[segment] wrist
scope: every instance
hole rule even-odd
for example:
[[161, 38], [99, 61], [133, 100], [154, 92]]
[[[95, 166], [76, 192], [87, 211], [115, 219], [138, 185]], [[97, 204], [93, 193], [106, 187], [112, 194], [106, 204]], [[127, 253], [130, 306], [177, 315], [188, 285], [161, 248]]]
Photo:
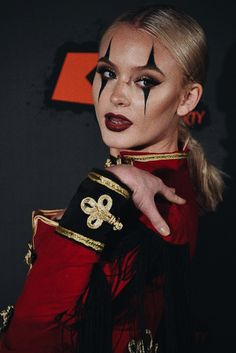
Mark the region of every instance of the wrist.
[[130, 190], [134, 191], [137, 187], [138, 183], [137, 172], [137, 168], [131, 165], [119, 165], [115, 166], [112, 166], [107, 169], [108, 170], [112, 173], [123, 183], [128, 186]]

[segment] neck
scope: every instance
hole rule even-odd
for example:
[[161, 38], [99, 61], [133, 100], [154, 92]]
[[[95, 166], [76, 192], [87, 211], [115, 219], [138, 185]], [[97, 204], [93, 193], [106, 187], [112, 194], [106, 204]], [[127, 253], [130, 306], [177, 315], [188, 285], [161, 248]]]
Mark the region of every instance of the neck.
[[144, 152], [149, 153], [166, 153], [176, 151], [178, 150], [178, 146], [177, 141], [173, 141], [175, 142], [168, 143], [164, 142], [165, 143], [160, 143], [149, 146], [142, 146], [131, 148], [120, 148], [110, 147], [110, 155], [115, 156], [119, 156], [121, 151], [125, 150], [126, 151]]

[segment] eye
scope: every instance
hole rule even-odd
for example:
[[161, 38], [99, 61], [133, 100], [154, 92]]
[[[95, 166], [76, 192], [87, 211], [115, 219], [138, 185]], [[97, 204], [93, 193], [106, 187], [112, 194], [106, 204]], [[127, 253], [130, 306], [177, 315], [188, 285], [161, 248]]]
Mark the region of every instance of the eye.
[[138, 85], [142, 88], [150, 88], [160, 84], [161, 82], [157, 80], [147, 76], [143, 76], [139, 78], [134, 82], [138, 83]]
[[115, 79], [116, 78], [116, 74], [115, 73], [111, 68], [104, 66], [98, 66], [96, 70], [96, 72], [98, 72], [102, 77], [103, 78], [107, 80], [111, 79]]

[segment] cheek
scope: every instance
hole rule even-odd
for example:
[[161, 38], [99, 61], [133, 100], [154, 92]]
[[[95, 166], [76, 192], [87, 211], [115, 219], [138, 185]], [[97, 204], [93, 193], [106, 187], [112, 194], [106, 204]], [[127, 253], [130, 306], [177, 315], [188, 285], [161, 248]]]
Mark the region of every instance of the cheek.
[[96, 74], [93, 82], [92, 89], [93, 102], [95, 107], [96, 112], [99, 111], [106, 109], [106, 107], [109, 101], [109, 96], [110, 92], [109, 87], [109, 80], [102, 91], [101, 93], [102, 81], [99, 75], [97, 74]]
[[101, 81], [99, 76], [97, 75], [96, 75], [93, 82], [92, 89], [92, 94], [93, 102], [97, 120], [98, 120], [99, 126], [102, 119], [103, 113], [103, 111], [105, 107], [104, 105], [105, 101], [103, 100], [105, 91], [101, 96], [98, 100], [100, 90], [101, 88]]
[[[130, 107], [129, 107], [134, 119], [138, 118], [141, 119], [145, 116], [144, 110], [145, 112], [145, 96], [143, 91], [144, 90], [139, 87], [132, 87], [130, 90], [129, 95]], [[149, 101], [148, 103], [149, 97], [146, 104], [148, 107]]]
[[161, 90], [151, 91], [149, 96], [149, 100], [147, 104], [147, 110], [149, 110], [150, 114], [158, 114], [158, 115], [162, 114], [167, 115], [171, 113], [175, 113], [177, 109], [179, 97], [178, 98], [177, 90], [171, 90], [167, 88]]
[[97, 104], [98, 100], [98, 95], [100, 86], [99, 79], [98, 75], [96, 74], [93, 81], [92, 88], [92, 96], [94, 104], [95, 105]]

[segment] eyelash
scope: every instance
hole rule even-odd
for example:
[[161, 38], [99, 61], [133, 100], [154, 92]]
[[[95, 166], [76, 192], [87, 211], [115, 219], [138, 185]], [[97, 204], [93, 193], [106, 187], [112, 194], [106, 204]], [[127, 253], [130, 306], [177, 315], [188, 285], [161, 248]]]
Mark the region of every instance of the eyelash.
[[147, 85], [143, 86], [140, 87], [143, 88], [149, 88], [159, 85], [161, 82], [158, 80], [152, 78], [148, 76], [140, 76], [142, 77], [138, 78], [139, 79], [134, 82], [139, 82], [143, 81], [147, 83]]
[[[105, 80], [114, 79], [116, 78], [116, 74], [115, 73], [111, 68], [104, 66], [99, 66], [98, 68], [97, 66], [96, 72], [98, 72]], [[147, 85], [143, 86], [139, 86], [143, 89], [148, 88], [150, 88], [160, 84], [161, 83], [160, 81], [149, 76], [146, 76], [144, 75], [135, 80], [135, 84], [136, 83], [143, 81], [147, 83]], [[105, 76], [105, 72], [107, 72], [112, 75], [108, 77]]]
[[[99, 66], [98, 68], [97, 66], [96, 72], [98, 72], [104, 79], [108, 80], [112, 78], [113, 79], [115, 79], [116, 75], [115, 72], [108, 67], [104, 66]], [[113, 77], [105, 77], [105, 72], [110, 72], [108, 73], [112, 74]]]

